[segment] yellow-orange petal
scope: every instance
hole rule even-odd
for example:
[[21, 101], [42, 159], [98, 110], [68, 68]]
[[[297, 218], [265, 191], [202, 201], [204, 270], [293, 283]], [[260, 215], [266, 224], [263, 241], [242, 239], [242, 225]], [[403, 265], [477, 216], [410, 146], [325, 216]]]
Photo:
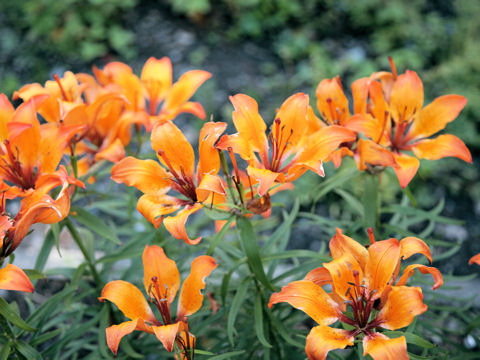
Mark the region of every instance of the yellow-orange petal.
[[455, 119], [466, 104], [468, 100], [464, 97], [459, 95], [446, 95], [437, 98], [431, 103], [421, 110], [418, 118], [412, 123], [412, 127], [408, 132], [407, 137], [416, 138], [426, 138], [445, 128], [447, 124]]
[[356, 281], [355, 273], [358, 273], [358, 282], [362, 285], [364, 273], [358, 261], [350, 253], [346, 253], [341, 256], [332, 260], [331, 262], [322, 264], [329, 272], [332, 278], [334, 290], [341, 297], [346, 300], [350, 300], [350, 294], [353, 294]]
[[328, 325], [334, 323], [338, 318], [338, 304], [319, 286], [308, 280], [303, 280], [299, 281], [295, 281], [283, 287], [280, 292], [272, 294], [268, 305], [270, 308], [275, 304], [282, 302], [286, 302], [292, 306], [304, 312], [308, 315], [320, 325]]
[[106, 335], [107, 344], [109, 348], [115, 356], [117, 353], [119, 344], [122, 338], [127, 335], [131, 333], [136, 329], [137, 325], [138, 319], [134, 319], [134, 320], [121, 323], [117, 325], [113, 325], [105, 329]]
[[266, 125], [258, 111], [258, 103], [252, 98], [243, 94], [238, 94], [229, 98], [235, 109], [232, 115], [233, 121], [240, 137], [250, 144], [251, 148], [256, 152], [263, 154], [268, 146], [267, 138], [265, 134], [266, 129]]
[[394, 154], [395, 164], [393, 168], [398, 179], [401, 187], [405, 188], [414, 177], [420, 165], [420, 163], [418, 159], [414, 157], [408, 155], [402, 154]]
[[446, 157], [457, 157], [469, 163], [472, 163], [472, 157], [470, 152], [462, 140], [454, 135], [446, 134], [433, 139], [422, 140], [416, 143], [412, 146], [412, 150], [417, 157], [429, 160], [435, 160]]
[[147, 301], [139, 289], [134, 285], [128, 282], [121, 280], [115, 280], [106, 284], [102, 291], [101, 295], [98, 299], [101, 301], [108, 300], [116, 305], [121, 312], [128, 318], [132, 320], [137, 319], [141, 319], [150, 323], [154, 324], [158, 323]]
[[407, 346], [405, 337], [403, 336], [396, 338], [391, 339], [380, 333], [374, 333], [363, 338], [364, 356], [369, 355], [375, 360], [409, 360], [409, 357], [407, 353]]
[[362, 171], [366, 170], [370, 166], [379, 166], [386, 167], [391, 166], [395, 164], [395, 158], [392, 152], [374, 142], [370, 140], [359, 139], [357, 143], [357, 147], [358, 157], [355, 158], [359, 170]]
[[0, 269], [0, 289], [5, 290], [13, 290], [27, 292], [33, 292], [34, 288], [31, 282], [28, 277], [23, 270], [16, 266], [11, 264], [7, 264], [4, 268]]
[[396, 285], [399, 286], [405, 285], [410, 277], [413, 276], [415, 269], [419, 270], [423, 274], [429, 274], [433, 277], [434, 281], [433, 290], [437, 289], [443, 285], [443, 278], [440, 272], [437, 268], [418, 264], [413, 264], [406, 267], [402, 275], [398, 281]]
[[179, 322], [167, 325], [155, 326], [151, 326], [156, 336], [162, 343], [165, 348], [168, 352], [172, 351], [176, 336], [179, 330], [180, 323]]
[[160, 59], [150, 57], [146, 62], [143, 67], [140, 78], [143, 85], [147, 92], [150, 101], [156, 102], [164, 98], [172, 83], [172, 65], [170, 60], [167, 56]]
[[321, 287], [327, 284], [331, 284], [332, 282], [332, 278], [329, 272], [326, 268], [322, 267], [320, 267], [310, 271], [305, 277], [304, 280], [312, 281], [312, 282]]
[[414, 114], [419, 112], [422, 109], [424, 96], [423, 85], [422, 81], [414, 71], [407, 70], [404, 74], [399, 75], [395, 81], [390, 96], [390, 107], [391, 115], [395, 122], [402, 122], [406, 121], [411, 122]]
[[327, 161], [331, 160], [335, 167], [336, 168], [338, 168], [341, 164], [343, 157], [349, 156], [354, 157], [354, 153], [348, 148], [346, 147], [342, 147], [338, 149], [333, 151], [328, 158]]
[[154, 245], [150, 246], [146, 245], [142, 257], [144, 272], [144, 286], [147, 293], [154, 291], [152, 279], [155, 276], [162, 295], [166, 294], [166, 298], [169, 304], [173, 302], [180, 285], [180, 276], [175, 262], [167, 257], [161, 247]]
[[353, 239], [343, 234], [342, 230], [336, 227], [336, 234], [332, 238], [329, 243], [329, 247], [331, 254], [334, 259], [341, 257], [345, 254], [349, 254], [353, 256], [361, 266], [362, 270], [364, 270], [369, 257], [368, 250], [362, 245]]
[[382, 133], [382, 127], [379, 121], [375, 118], [370, 115], [371, 114], [356, 114], [351, 117], [346, 121], [344, 126], [356, 132], [361, 133], [375, 142], [378, 143]]
[[196, 245], [201, 241], [201, 237], [197, 237], [196, 239], [190, 239], [187, 234], [185, 226], [187, 220], [190, 215], [200, 210], [204, 205], [197, 203], [196, 204], [187, 206], [182, 210], [178, 212], [175, 216], [166, 217], [163, 221], [165, 228], [169, 231], [172, 236], [176, 238], [184, 241], [190, 245]]
[[206, 122], [200, 131], [199, 142], [199, 160], [197, 170], [197, 179], [200, 181], [204, 174], [209, 174], [214, 175], [218, 173], [220, 166], [220, 161], [218, 151], [214, 146], [221, 134], [225, 131], [227, 124], [223, 122]]
[[230, 147], [234, 153], [239, 155], [250, 164], [254, 164], [256, 157], [250, 142], [249, 143], [246, 139], [242, 137], [238, 134], [227, 135], [223, 135], [216, 144], [216, 148], [222, 150], [228, 150]]
[[129, 156], [113, 166], [111, 172], [111, 177], [115, 182], [124, 184], [135, 187], [144, 193], [154, 193], [163, 189], [169, 186], [171, 175], [165, 171], [163, 167], [156, 161], [152, 160], [142, 160]]
[[277, 149], [283, 149], [288, 147], [287, 153], [293, 148], [297, 148], [302, 145], [308, 130], [308, 122], [309, 120], [307, 115], [309, 103], [309, 96], [303, 93], [296, 93], [285, 100], [282, 104], [276, 115], [275, 120], [271, 128], [271, 135], [274, 139], [277, 147]]
[[203, 301], [203, 295], [200, 291], [205, 288], [205, 279], [217, 266], [214, 258], [204, 255], [205, 256], [200, 256], [194, 259], [191, 265], [191, 270], [189, 275], [185, 280], [180, 291], [177, 314], [177, 320], [182, 320], [198, 311], [202, 305]]
[[474, 263], [478, 265], [480, 265], [480, 253], [478, 254], [477, 254], [471, 258], [470, 259], [468, 263], [470, 264], [468, 265], [470, 265]]
[[162, 108], [172, 111], [181, 106], [189, 100], [200, 86], [208, 79], [212, 76], [209, 72], [201, 70], [193, 70], [187, 72], [182, 75], [176, 83], [174, 83], [166, 97]]
[[418, 253], [422, 254], [427, 257], [430, 263], [433, 261], [430, 250], [427, 244], [422, 240], [418, 238], [414, 237], [406, 237], [400, 241], [401, 252], [400, 256], [404, 259], [408, 259], [411, 256]]
[[226, 195], [226, 192], [223, 180], [222, 178], [216, 175], [205, 174], [202, 179], [200, 183], [196, 189], [197, 198], [198, 202], [204, 202], [210, 197], [212, 193], [215, 193], [215, 196], [219, 195], [218, 198], [219, 200]]
[[421, 288], [417, 287], [395, 286], [390, 289], [386, 303], [378, 314], [376, 320], [381, 322], [380, 326], [386, 329], [393, 330], [399, 329], [409, 325], [414, 319], [414, 317], [423, 313], [427, 310], [427, 306], [423, 302], [423, 296]]
[[157, 228], [161, 225], [164, 214], [165, 215], [171, 214], [180, 208], [179, 201], [177, 198], [163, 194], [147, 194], [140, 197], [137, 203], [137, 210], [149, 221]]
[[[157, 153], [158, 159], [167, 167], [172, 167], [172, 171], [176, 172], [180, 177], [184, 173], [189, 179], [193, 179], [194, 173], [195, 158], [193, 149], [179, 128], [171, 122], [164, 122], [166, 123], [156, 125], [151, 134], [151, 139], [152, 147]], [[163, 152], [163, 157], [158, 153], [159, 151]]]
[[354, 81], [351, 86], [354, 105], [354, 113], [357, 114], [362, 113], [366, 113], [367, 109], [368, 87], [369, 82], [370, 78], [364, 77], [366, 78], [361, 78]]
[[305, 351], [309, 359], [310, 360], [325, 360], [328, 352], [331, 350], [339, 349], [343, 349], [347, 346], [350, 346], [354, 344], [354, 338], [349, 331], [320, 325], [312, 328], [308, 336], [307, 337]]
[[248, 175], [254, 178], [258, 182], [258, 186], [257, 193], [261, 196], [265, 195], [272, 186], [274, 185], [275, 181], [280, 181], [284, 178], [283, 174], [271, 171], [267, 169], [259, 169], [248, 165], [247, 170]]
[[98, 152], [95, 155], [95, 161], [103, 160], [107, 160], [113, 163], [117, 163], [125, 157], [125, 149], [120, 139], [115, 139], [114, 143], [111, 143], [104, 147], [100, 148]]
[[391, 284], [394, 279], [392, 278], [400, 260], [400, 245], [397, 239], [392, 238], [387, 240], [379, 241], [371, 245], [368, 250], [369, 258], [365, 268], [365, 275], [367, 286], [370, 291], [376, 290], [378, 292], [374, 295], [374, 299], [380, 297], [383, 290], [387, 285]]
[[330, 124], [343, 124], [343, 121], [349, 117], [350, 115], [348, 107], [348, 101], [343, 91], [339, 75], [335, 78], [322, 80], [317, 87], [316, 92], [317, 102], [317, 106], [323, 118]]

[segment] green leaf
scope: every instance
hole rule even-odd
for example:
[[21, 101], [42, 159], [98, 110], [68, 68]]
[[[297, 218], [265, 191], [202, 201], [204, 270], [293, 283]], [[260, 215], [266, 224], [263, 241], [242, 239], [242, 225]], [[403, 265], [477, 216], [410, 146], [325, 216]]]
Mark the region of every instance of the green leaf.
[[12, 342], [10, 341], [9, 341], [2, 345], [2, 346], [0, 350], [0, 360], [7, 360], [9, 359], [9, 355], [11, 351]]
[[204, 213], [212, 220], [229, 220], [232, 216], [233, 215], [229, 212], [223, 211], [219, 211], [214, 209], [210, 209], [206, 207], [204, 207]]
[[209, 358], [209, 360], [218, 360], [229, 359], [232, 357], [244, 354], [246, 352], [243, 350], [241, 351], [236, 351], [220, 354]]
[[55, 237], [55, 233], [51, 228], [47, 233], [42, 245], [42, 246], [37, 256], [34, 268], [39, 271], [43, 271], [44, 268], [51, 251], [51, 250], [57, 241]]
[[329, 192], [338, 187], [349, 180], [358, 173], [357, 167], [352, 166], [348, 166], [350, 167], [345, 167], [339, 171], [334, 175], [330, 177], [325, 181], [320, 184], [312, 193], [314, 195], [314, 202], [317, 202], [324, 196]]
[[46, 275], [40, 271], [39, 271], [35, 269], [23, 269], [23, 270], [26, 274], [30, 280], [34, 280], [46, 278]]
[[16, 340], [14, 344], [15, 347], [19, 353], [23, 355], [26, 359], [31, 360], [41, 360], [42, 358], [41, 354], [31, 346], [27, 343], [21, 340]]
[[263, 325], [264, 321], [263, 316], [263, 307], [261, 295], [258, 291], [256, 294], [254, 306], [255, 328], [256, 333], [259, 340], [261, 344], [265, 347], [271, 348], [272, 346], [267, 340], [265, 337]]
[[265, 273], [262, 262], [260, 256], [259, 249], [256, 237], [251, 223], [246, 217], [237, 216], [237, 226], [240, 230], [240, 236], [244, 251], [247, 257], [247, 261], [252, 273], [256, 276], [257, 280], [261, 282], [265, 287], [272, 291], [275, 291], [274, 287], [270, 283]]
[[223, 238], [230, 227], [231, 223], [235, 220], [235, 216], [230, 216], [227, 221], [222, 227], [220, 231], [215, 235], [211, 241], [210, 245], [207, 250], [206, 255], [211, 255], [218, 244]]
[[414, 334], [410, 332], [394, 331], [385, 331], [384, 334], [389, 337], [392, 338], [396, 338], [401, 336], [405, 336], [407, 344], [413, 344], [426, 349], [430, 349], [435, 347], [435, 345], [419, 336]]
[[85, 210], [79, 207], [75, 206], [71, 210], [70, 216], [77, 221], [104, 238], [109, 240], [118, 245], [122, 244], [115, 234], [113, 230], [104, 223], [97, 217]]
[[211, 352], [199, 349], [195, 349], [195, 355], [202, 355], [211, 356], [216, 354]]
[[364, 229], [372, 227], [374, 230], [378, 230], [378, 202], [379, 204], [378, 190], [379, 184], [378, 175], [365, 174], [365, 180], [363, 198], [363, 209]]
[[247, 292], [249, 285], [250, 279], [245, 279], [238, 288], [231, 305], [230, 310], [228, 314], [227, 327], [227, 335], [230, 343], [234, 347], [234, 340], [233, 338], [235, 329], [234, 328], [235, 321], [239, 311], [242, 306], [242, 304], [246, 298]]
[[21, 329], [32, 332], [37, 330], [37, 329], [31, 326], [24, 321], [12, 308], [4, 299], [0, 297], [0, 315], [2, 316], [16, 326]]

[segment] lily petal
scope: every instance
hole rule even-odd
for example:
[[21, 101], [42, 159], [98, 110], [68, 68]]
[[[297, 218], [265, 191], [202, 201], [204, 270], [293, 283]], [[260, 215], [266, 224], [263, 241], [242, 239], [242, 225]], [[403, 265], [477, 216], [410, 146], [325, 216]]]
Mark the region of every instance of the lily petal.
[[332, 278], [334, 288], [336, 293], [345, 300], [350, 300], [351, 294], [354, 294], [354, 289], [356, 282], [356, 280], [354, 272], [358, 272], [358, 278], [361, 285], [363, 277], [363, 271], [359, 263], [352, 255], [345, 253], [341, 257], [335, 258], [331, 262], [322, 264], [329, 272]]
[[185, 73], [181, 76], [177, 82], [173, 84], [166, 98], [162, 108], [171, 111], [181, 106], [189, 100], [200, 86], [208, 79], [212, 76], [209, 72], [201, 70], [193, 70]]
[[471, 258], [470, 257], [469, 264], [470, 265], [474, 263], [478, 265], [480, 265], [480, 253], [476, 255]]
[[141, 319], [156, 325], [157, 321], [147, 301], [139, 289], [134, 285], [128, 282], [121, 280], [115, 280], [106, 284], [102, 291], [101, 295], [98, 299], [101, 301], [108, 300], [116, 305], [121, 312], [128, 318], [133, 320], [136, 319]]
[[331, 254], [334, 259], [339, 258], [345, 254], [349, 254], [353, 256], [358, 262], [363, 270], [364, 270], [369, 257], [368, 250], [362, 245], [353, 239], [343, 234], [342, 230], [336, 227], [336, 234], [332, 238], [329, 243], [329, 247]]
[[170, 216], [164, 219], [163, 221], [165, 228], [169, 231], [171, 235], [177, 239], [181, 239], [190, 245], [196, 245], [201, 241], [201, 237], [197, 237], [196, 239], [190, 239], [187, 234], [185, 227], [186, 222], [189, 216], [194, 213], [201, 209], [204, 205], [197, 203], [196, 204], [187, 206], [182, 210], [178, 212], [175, 216]]
[[33, 292], [34, 288], [31, 282], [28, 277], [23, 270], [16, 266], [11, 264], [7, 264], [4, 268], [0, 269], [0, 289], [5, 290], [13, 290], [27, 292]]
[[332, 282], [332, 278], [329, 272], [326, 268], [322, 267], [320, 267], [310, 271], [305, 277], [304, 280], [312, 281], [312, 282], [321, 287], [327, 284], [331, 284]]
[[304, 312], [308, 315], [320, 325], [328, 325], [334, 323], [338, 318], [338, 304], [319, 286], [310, 281], [304, 280], [300, 281], [295, 281], [283, 287], [280, 292], [272, 294], [268, 305], [270, 308], [275, 304], [282, 302], [286, 302], [292, 306]]
[[258, 182], [258, 186], [257, 193], [261, 196], [265, 195], [277, 180], [281, 181], [283, 177], [283, 174], [271, 171], [267, 169], [259, 169], [248, 165], [247, 170], [248, 175], [254, 178]]
[[330, 124], [343, 124], [343, 121], [350, 116], [348, 105], [348, 101], [343, 91], [339, 75], [335, 78], [322, 80], [317, 87], [316, 91], [317, 101], [317, 106], [323, 118]]
[[151, 326], [156, 336], [162, 343], [167, 351], [170, 352], [172, 351], [176, 336], [179, 330], [180, 322], [176, 322], [178, 323], [173, 324], [158, 326]]
[[420, 165], [420, 163], [418, 159], [414, 157], [403, 154], [394, 154], [394, 158], [396, 163], [393, 168], [399, 181], [401, 187], [405, 188], [413, 178], [417, 172]]
[[[198, 202], [203, 202], [207, 200], [212, 193], [220, 196], [215, 197], [219, 200], [223, 199], [226, 194], [224, 183], [222, 178], [216, 175], [205, 174], [202, 180], [196, 189], [197, 198]], [[214, 203], [218, 203], [215, 200], [214, 198]]]
[[455, 136], [450, 134], [444, 134], [446, 135], [441, 135], [434, 139], [428, 139], [419, 141], [412, 146], [412, 150], [417, 157], [429, 160], [435, 160], [446, 157], [457, 157], [469, 163], [472, 163], [472, 157], [470, 152], [462, 140]]
[[413, 116], [422, 109], [424, 97], [423, 83], [415, 71], [408, 70], [403, 74], [399, 75], [394, 83], [390, 97], [390, 108], [391, 114], [395, 122], [403, 122], [407, 121], [410, 122], [413, 120]]
[[135, 187], [144, 193], [154, 193], [163, 189], [169, 186], [171, 175], [166, 172], [162, 166], [157, 161], [151, 160], [142, 160], [129, 156], [113, 166], [111, 172], [112, 176], [111, 177], [115, 182], [124, 184]]
[[361, 171], [367, 170], [368, 166], [379, 166], [386, 167], [390, 166], [395, 165], [395, 158], [393, 154], [388, 150], [374, 142], [370, 140], [358, 139], [357, 145], [358, 157], [354, 159], [356, 160], [358, 169]]
[[177, 319], [182, 320], [198, 311], [202, 305], [203, 301], [203, 295], [200, 291], [205, 288], [205, 279], [217, 266], [214, 258], [204, 255], [206, 256], [199, 256], [192, 262], [190, 274], [185, 280], [180, 291], [177, 315]]
[[147, 245], [144, 250], [142, 257], [144, 272], [144, 286], [147, 293], [154, 291], [152, 287], [152, 278], [156, 277], [158, 285], [161, 291], [165, 290], [166, 296], [165, 296], [169, 304], [173, 302], [180, 285], [180, 276], [175, 262], [167, 257], [161, 247], [155, 245], [149, 246]]
[[140, 79], [148, 94], [149, 100], [154, 102], [154, 104], [164, 98], [172, 83], [172, 65], [170, 60], [167, 56], [160, 59], [150, 57], [146, 62], [143, 67]]
[[409, 325], [414, 319], [414, 317], [423, 313], [427, 310], [427, 306], [423, 302], [423, 295], [420, 287], [393, 286], [390, 291], [386, 303], [378, 314], [376, 319], [381, 322], [381, 327], [391, 330], [395, 330]]
[[365, 337], [363, 341], [364, 353], [364, 357], [368, 354], [375, 360], [409, 360], [409, 357], [407, 353], [407, 346], [405, 337], [403, 336], [396, 338], [391, 339], [380, 333], [373, 333]]
[[134, 320], [121, 323], [117, 325], [113, 325], [107, 328], [106, 329], [106, 336], [107, 344], [109, 348], [115, 356], [117, 353], [119, 344], [122, 338], [127, 335], [131, 333], [136, 329], [137, 325], [138, 319], [134, 319]]
[[445, 128], [447, 124], [455, 119], [466, 104], [468, 100], [464, 97], [459, 95], [446, 95], [437, 98], [431, 103], [421, 110], [418, 118], [412, 124], [412, 126], [407, 135], [408, 136], [414, 138], [426, 138]]
[[220, 161], [218, 151], [214, 146], [222, 133], [226, 130], [227, 124], [223, 122], [213, 123], [215, 122], [206, 122], [200, 131], [199, 142], [199, 160], [197, 170], [197, 176], [199, 183], [204, 174], [210, 174], [214, 175], [218, 173], [220, 166]]
[[405, 285], [410, 277], [414, 275], [415, 269], [419, 270], [423, 274], [431, 274], [434, 280], [433, 290], [437, 289], [443, 285], [443, 278], [439, 270], [434, 267], [430, 267], [418, 264], [413, 264], [406, 267], [402, 275], [398, 281], [396, 285], [397, 286]]
[[400, 255], [403, 259], [407, 259], [411, 256], [418, 253], [422, 254], [426, 256], [430, 263], [433, 261], [430, 250], [427, 244], [422, 240], [418, 238], [414, 237], [406, 237], [400, 241], [401, 253]]
[[354, 337], [352, 336], [350, 331], [320, 325], [312, 328], [308, 336], [307, 337], [305, 350], [307, 355], [310, 360], [325, 360], [327, 355], [330, 350], [343, 349], [347, 346], [350, 346], [354, 344]]
[[137, 206], [137, 210], [149, 221], [153, 224], [156, 229], [161, 225], [164, 215], [170, 214], [174, 212], [180, 208], [179, 201], [177, 198], [163, 194], [155, 195], [149, 194], [145, 194], [138, 199]]

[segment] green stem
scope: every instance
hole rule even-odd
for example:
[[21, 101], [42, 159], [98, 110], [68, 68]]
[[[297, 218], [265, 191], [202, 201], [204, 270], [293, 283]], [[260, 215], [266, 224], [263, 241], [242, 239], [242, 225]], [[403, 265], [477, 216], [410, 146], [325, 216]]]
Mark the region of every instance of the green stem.
[[234, 195], [233, 190], [234, 186], [230, 175], [228, 169], [228, 167], [225, 155], [223, 151], [222, 150], [218, 150], [219, 155], [220, 159], [221, 165], [222, 170], [225, 175], [227, 183], [227, 190], [234, 204], [236, 205], [237, 203], [236, 197]]
[[67, 217], [64, 222], [69, 231], [72, 236], [73, 240], [75, 241], [85, 258], [93, 276], [96, 284], [99, 288], [104, 285], [99, 274], [96, 269], [94, 264], [88, 252], [83, 243], [77, 230], [69, 218]]
[[371, 227], [372, 227], [377, 235], [380, 223], [379, 219], [380, 217], [380, 211], [379, 180], [379, 174], [371, 174], [367, 173], [365, 177], [365, 185], [363, 197], [364, 213], [364, 225], [365, 229]]

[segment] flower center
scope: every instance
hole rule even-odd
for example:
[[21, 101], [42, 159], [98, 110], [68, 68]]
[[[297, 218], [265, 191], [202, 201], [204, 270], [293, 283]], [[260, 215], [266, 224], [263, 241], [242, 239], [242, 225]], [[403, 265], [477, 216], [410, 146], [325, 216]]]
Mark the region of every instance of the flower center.
[[3, 171], [4, 179], [20, 187], [24, 190], [30, 189], [35, 187], [36, 177], [37, 177], [33, 169], [25, 169], [22, 165], [18, 159], [19, 157], [19, 151], [17, 147], [16, 149], [17, 155], [14, 154], [10, 141], [5, 139], [4, 144], [5, 148], [7, 157], [0, 158], [0, 167]]
[[281, 121], [278, 117], [274, 122], [274, 130], [269, 134], [268, 138], [271, 144], [272, 149], [272, 153], [269, 165], [269, 170], [276, 172], [282, 172], [286, 170], [287, 166], [282, 169], [281, 167], [282, 163], [285, 159], [284, 158], [290, 140], [293, 134], [293, 129], [291, 129], [288, 135], [284, 134], [285, 130], [285, 125], [281, 126]]
[[164, 151], [158, 149], [158, 154], [162, 157], [168, 169], [173, 176], [171, 187], [189, 199], [194, 203], [197, 202], [196, 188], [192, 178], [188, 177], [185, 172], [182, 166], [180, 166], [180, 173], [177, 172], [166, 155]]

